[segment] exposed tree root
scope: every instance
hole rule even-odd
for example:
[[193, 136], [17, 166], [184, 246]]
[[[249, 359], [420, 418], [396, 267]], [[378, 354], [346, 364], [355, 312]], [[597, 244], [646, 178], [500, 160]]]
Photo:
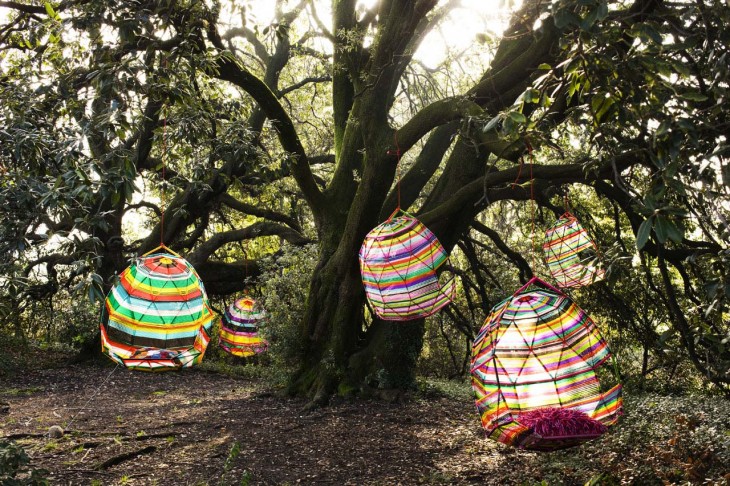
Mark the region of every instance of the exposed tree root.
[[95, 467], [96, 470], [105, 470], [110, 468], [125, 461], [135, 458], [141, 455], [148, 454], [152, 453], [157, 450], [157, 446], [147, 446], [147, 447], [115, 456], [103, 462]]

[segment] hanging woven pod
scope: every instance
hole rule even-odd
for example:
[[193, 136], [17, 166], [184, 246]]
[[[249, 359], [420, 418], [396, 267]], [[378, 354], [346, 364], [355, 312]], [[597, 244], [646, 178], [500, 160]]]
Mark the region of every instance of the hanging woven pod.
[[406, 321], [425, 317], [433, 314], [452, 301], [454, 297], [456, 286], [453, 278], [442, 286], [439, 281], [438, 270], [448, 259], [448, 255], [434, 234], [417, 219], [403, 212], [402, 216], [392, 217], [372, 230], [366, 236], [359, 253], [362, 280], [370, 307], [381, 320]]
[[242, 357], [248, 357], [265, 352], [268, 348], [268, 343], [260, 334], [260, 327], [266, 320], [266, 312], [257, 302], [249, 297], [243, 297], [232, 303], [226, 310], [222, 320], [219, 342], [220, 347], [225, 351], [235, 356]]
[[588, 315], [560, 291], [539, 279], [534, 278], [512, 296], [494, 307], [474, 342], [471, 363], [472, 386], [482, 424], [489, 438], [509, 445], [532, 450], [547, 451], [571, 447], [600, 436], [617, 421], [622, 409], [621, 385], [617, 384], [606, 391], [599, 381], [598, 370], [606, 365], [610, 355], [607, 344]]
[[102, 315], [101, 330], [102, 349], [112, 360], [131, 369], [150, 371], [162, 371], [179, 369], [192, 366], [201, 361], [210, 339], [210, 331], [216, 316], [209, 306], [203, 285], [193, 267], [183, 257], [162, 246], [136, 260], [122, 272], [118, 281], [112, 288], [106, 299]]
[[575, 288], [589, 285], [603, 279], [605, 272], [600, 266], [596, 245], [576, 218], [571, 212], [566, 212], [546, 231], [543, 246], [543, 251], [546, 264], [552, 276], [561, 288]]

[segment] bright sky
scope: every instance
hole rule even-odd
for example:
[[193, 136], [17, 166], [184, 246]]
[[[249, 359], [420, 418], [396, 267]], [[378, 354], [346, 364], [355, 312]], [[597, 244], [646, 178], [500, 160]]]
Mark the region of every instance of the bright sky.
[[[450, 49], [454, 52], [460, 52], [472, 46], [476, 41], [476, 35], [486, 33], [493, 37], [499, 36], [508, 25], [511, 11], [521, 6], [522, 0], [457, 0], [457, 6], [442, 21], [439, 28], [433, 30], [424, 40], [416, 54], [416, 58], [430, 68], [435, 68], [443, 61]], [[249, 12], [259, 25], [267, 25], [273, 20], [275, 9], [275, 2], [268, 0], [249, 0]], [[330, 1], [318, 0], [316, 4], [319, 18], [326, 24], [331, 17]], [[368, 9], [378, 2], [375, 0], [361, 0], [358, 4], [358, 8]], [[287, 4], [294, 5], [295, 1], [291, 0]], [[440, 5], [446, 4], [446, 0], [441, 0]]]
[[[415, 57], [429, 67], [436, 67], [443, 61], [450, 49], [454, 52], [460, 52], [475, 44], [477, 34], [486, 33], [493, 37], [499, 36], [507, 26], [511, 11], [519, 7], [523, 0], [457, 0], [457, 5], [447, 17], [443, 19], [439, 27], [431, 32], [424, 40]], [[248, 0], [248, 11], [260, 26], [267, 26], [274, 17], [275, 2], [271, 0]], [[316, 3], [319, 16], [326, 24], [331, 17], [330, 1], [318, 0]], [[378, 0], [360, 0], [358, 8], [370, 8]], [[0, 22], [5, 22], [11, 10], [0, 6]], [[295, 0], [289, 0], [288, 4], [293, 5]], [[446, 0], [441, 0], [440, 5], [446, 4]]]

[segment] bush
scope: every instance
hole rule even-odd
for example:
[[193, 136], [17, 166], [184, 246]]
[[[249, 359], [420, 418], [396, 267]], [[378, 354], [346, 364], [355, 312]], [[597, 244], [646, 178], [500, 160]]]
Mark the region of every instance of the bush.
[[301, 350], [300, 327], [305, 311], [310, 278], [317, 261], [317, 248], [314, 244], [299, 248], [284, 243], [281, 255], [265, 264], [259, 281], [264, 282], [259, 299], [268, 313], [267, 321], [260, 331], [269, 342], [268, 358], [278, 377], [277, 381], [284, 381]]
[[[583, 483], [593, 475], [596, 484], [723, 484], [729, 479], [727, 466], [730, 462], [730, 402], [720, 397], [690, 395], [681, 397], [645, 394], [625, 397], [625, 415], [617, 426], [613, 427], [605, 436], [582, 447], [538, 456], [539, 461], [549, 483], [553, 484], [552, 480]], [[600, 479], [594, 476], [602, 471]]]
[[29, 467], [30, 459], [24, 449], [11, 441], [5, 440], [0, 440], [0, 483], [4, 486], [40, 486], [50, 484], [46, 477], [47, 471], [40, 469], [32, 469]]

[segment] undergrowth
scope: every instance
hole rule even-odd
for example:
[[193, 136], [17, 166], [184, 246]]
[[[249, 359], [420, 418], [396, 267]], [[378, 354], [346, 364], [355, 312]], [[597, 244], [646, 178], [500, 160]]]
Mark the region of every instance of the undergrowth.
[[30, 458], [23, 448], [11, 441], [0, 439], [0, 485], [7, 486], [44, 486], [50, 484], [46, 477], [47, 471], [40, 469], [35, 469], [30, 466]]

